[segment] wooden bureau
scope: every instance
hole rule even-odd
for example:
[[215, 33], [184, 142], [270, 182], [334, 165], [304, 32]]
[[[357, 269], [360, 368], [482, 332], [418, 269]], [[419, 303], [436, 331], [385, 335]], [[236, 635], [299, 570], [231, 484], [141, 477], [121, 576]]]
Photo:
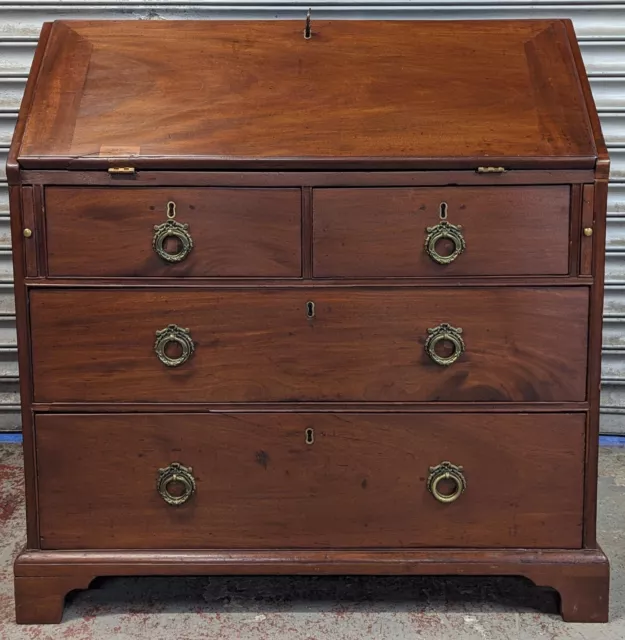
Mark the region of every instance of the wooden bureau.
[[434, 574], [519, 575], [558, 591], [566, 621], [606, 621], [610, 568], [596, 540], [595, 524], [605, 216], [609, 162], [572, 26], [569, 21], [359, 22], [313, 20], [310, 35], [302, 22], [54, 22], [43, 27], [7, 165], [10, 188], [27, 494], [27, 546], [14, 563], [17, 621], [25, 623], [59, 622], [66, 592], [87, 587], [95, 576], [203, 574]]

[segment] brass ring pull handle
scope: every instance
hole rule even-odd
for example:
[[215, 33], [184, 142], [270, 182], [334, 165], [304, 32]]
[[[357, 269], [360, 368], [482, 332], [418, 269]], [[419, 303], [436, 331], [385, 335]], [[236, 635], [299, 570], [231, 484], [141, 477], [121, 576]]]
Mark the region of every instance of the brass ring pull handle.
[[[428, 337], [425, 343], [425, 349], [429, 357], [437, 364], [443, 366], [449, 366], [455, 362], [465, 350], [465, 344], [461, 336], [462, 328], [455, 328], [445, 322], [436, 327], [428, 329]], [[452, 342], [454, 349], [450, 356], [440, 356], [436, 351], [437, 345], [444, 341]]]
[[[185, 363], [191, 356], [195, 350], [195, 346], [188, 329], [182, 328], [174, 324], [170, 324], [166, 328], [156, 331], [156, 340], [154, 345], [154, 349], [160, 361], [168, 367], [178, 367]], [[178, 357], [172, 358], [166, 354], [166, 347], [172, 343], [178, 344], [182, 352]]]
[[[448, 461], [443, 461], [438, 465], [430, 468], [430, 473], [427, 480], [427, 488], [437, 501], [446, 504], [456, 501], [466, 489], [467, 484], [463, 471], [463, 467], [455, 465]], [[443, 481], [452, 481], [455, 487], [451, 493], [442, 493], [439, 489], [439, 484]]]
[[[165, 502], [173, 506], [178, 506], [183, 504], [189, 500], [196, 491], [196, 483], [192, 473], [192, 467], [185, 467], [179, 463], [174, 462], [165, 468], [158, 469], [157, 488], [158, 492]], [[179, 495], [175, 495], [170, 492], [169, 488], [172, 483], [178, 483], [182, 485], [183, 489]]]
[[[193, 241], [188, 231], [189, 225], [180, 223], [175, 220], [176, 212], [176, 205], [172, 202], [168, 202], [167, 207], [167, 221], [159, 225], [154, 225], [153, 248], [159, 257], [170, 263], [177, 263], [183, 261], [189, 254], [193, 247]], [[171, 253], [165, 250], [165, 243], [167, 239], [173, 237], [180, 241], [180, 247], [177, 252]]]
[[[425, 247], [426, 251], [432, 260], [441, 265], [446, 265], [457, 259], [466, 248], [466, 244], [462, 232], [462, 227], [458, 225], [454, 225], [445, 220], [441, 220], [441, 222], [434, 226], [426, 228], [427, 232], [425, 243]], [[438, 253], [436, 246], [440, 240], [447, 239], [453, 243], [454, 247], [453, 251], [448, 255], [444, 256]]]

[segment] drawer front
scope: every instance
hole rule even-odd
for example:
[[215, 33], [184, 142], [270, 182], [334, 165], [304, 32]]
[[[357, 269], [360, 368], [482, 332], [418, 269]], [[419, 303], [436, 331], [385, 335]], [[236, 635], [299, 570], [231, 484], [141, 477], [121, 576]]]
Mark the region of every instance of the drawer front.
[[[316, 277], [413, 277], [565, 274], [569, 273], [569, 229], [570, 187], [558, 185], [530, 187], [431, 187], [421, 188], [315, 189], [314, 195], [313, 270]], [[441, 221], [441, 213], [447, 217]]]
[[299, 277], [301, 273], [301, 197], [300, 189], [156, 188], [82, 188], [48, 187], [45, 196], [48, 262], [50, 276], [133, 277], [238, 277]]
[[[555, 288], [497, 288], [377, 290], [349, 289], [191, 291], [145, 290], [37, 290], [30, 293], [34, 398], [41, 402], [133, 402], [420, 401], [478, 401], [491, 402], [584, 401], [586, 383], [588, 288]], [[451, 365], [439, 364], [436, 360], [457, 357]]]
[[[244, 413], [203, 415], [38, 415], [36, 421], [41, 546], [46, 549], [97, 548], [208, 548], [455, 547], [581, 547], [585, 415], [427, 414], [399, 415], [265, 414]], [[461, 494], [455, 480], [439, 480], [444, 460], [463, 468], [455, 471], [466, 484]], [[443, 498], [460, 493], [454, 502], [439, 502], [428, 488], [428, 481]], [[165, 500], [185, 501], [175, 506]]]

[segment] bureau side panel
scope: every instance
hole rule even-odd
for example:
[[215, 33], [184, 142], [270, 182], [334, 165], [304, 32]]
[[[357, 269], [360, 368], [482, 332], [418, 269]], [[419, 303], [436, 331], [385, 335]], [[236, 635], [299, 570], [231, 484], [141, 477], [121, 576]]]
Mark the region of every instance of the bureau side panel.
[[[23, 234], [24, 206], [34, 207], [33, 188], [13, 186], [9, 188], [11, 219], [15, 302], [21, 408], [25, 476], [27, 528], [27, 548], [38, 548], [39, 543], [38, 524], [36, 454], [35, 449], [31, 407], [32, 399], [32, 384], [30, 328], [28, 308], [28, 299], [24, 279], [26, 264], [25, 243], [29, 241]], [[27, 214], [30, 219], [34, 213], [31, 209]]]
[[606, 218], [608, 182], [604, 180], [595, 181], [594, 198], [594, 208], [592, 256], [593, 284], [591, 288], [589, 324], [588, 389], [587, 393], [590, 407], [588, 416], [586, 473], [584, 542], [587, 547], [595, 548], [597, 544], [596, 535], [599, 427], [600, 411], [601, 369], [603, 313], [605, 256]]

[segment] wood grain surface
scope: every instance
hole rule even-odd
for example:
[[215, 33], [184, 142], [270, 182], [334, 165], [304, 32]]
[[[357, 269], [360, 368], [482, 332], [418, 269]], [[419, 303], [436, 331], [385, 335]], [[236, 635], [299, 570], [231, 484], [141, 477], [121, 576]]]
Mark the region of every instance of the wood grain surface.
[[[139, 188], [120, 188], [106, 189], [49, 187], [45, 192], [48, 259], [48, 271], [51, 276], [192, 277], [238, 276], [259, 277], [301, 277], [301, 195], [299, 189]], [[176, 205], [176, 221], [187, 225], [194, 246], [187, 258], [177, 264], [164, 261], [153, 249], [154, 226], [166, 222], [167, 203], [171, 201]], [[165, 247], [175, 253], [176, 247]]]
[[[433, 289], [373, 291], [365, 289], [347, 290], [182, 291], [168, 290], [37, 290], [30, 293], [34, 393], [36, 402], [142, 402], [403, 401], [494, 401], [499, 402], [582, 401], [586, 394], [588, 288], [511, 288], [502, 289], [468, 288], [444, 291]], [[155, 332], [172, 323], [189, 330], [196, 347], [190, 359], [178, 368], [162, 365], [154, 351]], [[429, 329], [445, 322], [462, 329], [467, 351], [448, 368], [434, 363], [424, 349]], [[315, 304], [315, 318], [307, 318], [308, 301]]]
[[[41, 415], [36, 417], [41, 542], [43, 549], [260, 548], [423, 547], [581, 547], [585, 415], [581, 414], [503, 415], [499, 414], [437, 415], [228, 414], [88, 415]], [[187, 503], [176, 507], [166, 504], [156, 490], [157, 471], [175, 461], [192, 468], [198, 490]], [[425, 487], [429, 468], [446, 459], [464, 468], [467, 490], [453, 504], [438, 503]], [[305, 430], [314, 429], [314, 443], [307, 444]]]
[[[568, 274], [570, 186], [546, 186], [542, 187], [455, 187], [331, 189], [313, 189], [313, 274], [318, 277], [395, 277], [560, 274]], [[428, 228], [441, 223], [440, 214], [443, 202], [447, 222], [460, 227], [467, 249], [448, 265], [441, 265], [432, 260], [424, 247]], [[453, 250], [450, 241], [440, 241], [435, 249], [445, 256]]]
[[284, 168], [346, 167], [475, 168], [486, 158], [491, 165], [593, 168], [597, 153], [565, 23], [557, 20], [515, 21], [315, 21], [312, 39], [304, 39], [302, 21], [127, 21], [55, 22], [41, 72], [40, 90], [36, 93], [23, 137], [18, 161], [24, 168], [103, 168], [122, 161], [142, 168], [270, 166]]

